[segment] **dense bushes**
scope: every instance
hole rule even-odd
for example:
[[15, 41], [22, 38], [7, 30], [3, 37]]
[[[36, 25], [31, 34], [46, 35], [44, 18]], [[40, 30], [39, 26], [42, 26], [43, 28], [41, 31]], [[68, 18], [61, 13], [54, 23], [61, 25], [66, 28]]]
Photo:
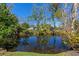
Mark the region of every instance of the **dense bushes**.
[[77, 33], [76, 34], [71, 32], [62, 31], [60, 30], [56, 30], [55, 33], [56, 33], [62, 37], [63, 43], [69, 46], [69, 48], [75, 49], [79, 49], [79, 37]]

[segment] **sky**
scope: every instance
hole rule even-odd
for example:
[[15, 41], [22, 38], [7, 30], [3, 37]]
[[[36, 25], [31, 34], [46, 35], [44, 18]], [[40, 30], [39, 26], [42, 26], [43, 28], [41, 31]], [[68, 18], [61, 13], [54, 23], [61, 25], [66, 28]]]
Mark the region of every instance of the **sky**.
[[23, 3], [19, 3], [19, 5], [17, 2], [15, 5], [14, 3], [11, 11], [11, 12], [16, 15], [19, 19], [20, 24], [22, 22], [26, 22], [26, 18], [31, 15], [32, 11], [32, 8], [33, 4], [27, 3], [28, 4]]
[[[22, 23], [27, 22], [27, 17], [32, 15], [32, 8], [34, 4], [32, 3], [16, 3], [14, 4], [13, 4], [11, 12], [17, 16], [19, 20], [19, 23]], [[32, 22], [28, 22], [31, 24], [36, 25], [36, 21], [30, 21]], [[40, 4], [36, 4], [36, 5], [41, 6], [43, 4], [38, 3]]]
[[[19, 23], [22, 23], [27, 22], [27, 17], [30, 16], [31, 16], [32, 12], [32, 8], [34, 4], [30, 3], [16, 3], [14, 4], [13, 4], [11, 12], [14, 14], [18, 17]], [[30, 24], [34, 24], [35, 26], [36, 22], [35, 21], [31, 21]], [[47, 5], [45, 4], [46, 5], [43, 4], [37, 4], [38, 6], [43, 5], [44, 5], [44, 7]], [[57, 21], [56, 26], [57, 24], [57, 26], [61, 23]], [[67, 13], [68, 12], [69, 6], [68, 8], [66, 8]], [[56, 18], [55, 20], [57, 20]], [[48, 13], [47, 12], [47, 14], [48, 14]], [[48, 23], [49, 23], [49, 22], [48, 21]]]

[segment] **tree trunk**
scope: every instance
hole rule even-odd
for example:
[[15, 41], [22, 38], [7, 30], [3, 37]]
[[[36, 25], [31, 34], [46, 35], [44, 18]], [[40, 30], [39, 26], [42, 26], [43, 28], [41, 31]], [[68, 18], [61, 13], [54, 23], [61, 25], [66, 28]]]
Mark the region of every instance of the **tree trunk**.
[[71, 26], [72, 32], [73, 34], [75, 32], [75, 28], [74, 24], [77, 19], [77, 5], [79, 4], [75, 3], [73, 5], [73, 9], [72, 18], [72, 22]]
[[65, 11], [64, 9], [62, 15], [64, 22], [64, 30], [68, 30], [66, 29], [67, 27], [67, 16], [64, 16]]
[[65, 14], [65, 8], [67, 7], [67, 3], [66, 2], [65, 7], [62, 12], [62, 18], [64, 21], [64, 29], [66, 32], [67, 28], [67, 16], [65, 16], [66, 12]]

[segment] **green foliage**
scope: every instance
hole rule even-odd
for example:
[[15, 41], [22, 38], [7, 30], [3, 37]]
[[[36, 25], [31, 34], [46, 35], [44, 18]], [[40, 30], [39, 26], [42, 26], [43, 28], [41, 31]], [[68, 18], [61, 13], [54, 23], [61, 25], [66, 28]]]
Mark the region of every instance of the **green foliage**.
[[54, 17], [61, 18], [62, 16], [62, 12], [59, 8], [56, 12]]
[[29, 34], [31, 33], [28, 31], [29, 26], [30, 28], [29, 24], [25, 23], [24, 23], [22, 24], [21, 24], [16, 27], [18, 29], [15, 31], [19, 31], [18, 32], [19, 37], [25, 37]]
[[36, 28], [38, 30], [35, 30], [33, 31], [34, 35], [39, 36], [47, 36], [47, 34], [50, 36], [52, 32], [50, 29], [52, 28], [52, 26], [48, 24], [41, 24], [43, 25], [39, 25], [39, 30]]
[[11, 14], [10, 10], [7, 6], [6, 4], [0, 4], [0, 46], [8, 50], [10, 48], [12, 48], [17, 45], [17, 40], [15, 39], [17, 39], [15, 35], [15, 32], [16, 26], [18, 23], [16, 16], [13, 14]]
[[26, 29], [30, 27], [29, 24], [25, 23], [23, 23], [22, 25], [21, 23], [21, 28], [24, 29]]
[[79, 32], [79, 26], [78, 28], [79, 24], [79, 20], [76, 20], [74, 23], [74, 28], [77, 35]]
[[61, 36], [63, 40], [63, 44], [65, 44], [67, 46], [72, 47], [70, 48], [75, 49], [79, 48], [79, 38], [78, 34], [69, 32], [58, 30], [57, 30], [54, 32], [59, 34], [56, 34]]

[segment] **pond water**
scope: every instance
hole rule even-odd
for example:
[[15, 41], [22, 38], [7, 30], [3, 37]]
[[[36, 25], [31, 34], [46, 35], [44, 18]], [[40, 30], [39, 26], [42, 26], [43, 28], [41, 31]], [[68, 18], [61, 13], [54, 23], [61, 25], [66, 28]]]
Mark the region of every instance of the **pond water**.
[[[38, 40], [36, 36], [30, 36], [32, 37], [24, 38], [19, 38], [19, 44], [16, 48], [16, 51], [31, 51], [31, 48], [36, 47], [38, 43], [37, 44], [37, 40]], [[55, 49], [67, 49], [67, 46], [62, 44], [62, 37], [58, 36], [51, 36], [49, 39], [48, 43], [47, 44], [48, 47], [50, 47], [54, 45], [55, 45]], [[26, 44], [29, 43], [29, 45]], [[55, 39], [55, 44], [54, 42]]]

